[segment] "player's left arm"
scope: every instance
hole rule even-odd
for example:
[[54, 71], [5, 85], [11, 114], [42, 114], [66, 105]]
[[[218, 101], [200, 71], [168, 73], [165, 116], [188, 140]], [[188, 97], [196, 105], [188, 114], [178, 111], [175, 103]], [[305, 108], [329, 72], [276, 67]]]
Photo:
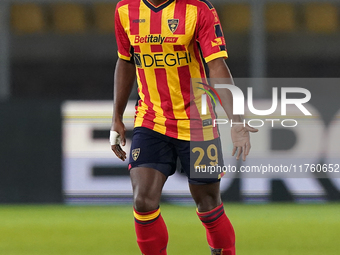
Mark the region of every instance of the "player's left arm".
[[[246, 157], [249, 153], [251, 146], [250, 141], [250, 137], [249, 132], [257, 132], [258, 130], [254, 128], [247, 125], [240, 124], [232, 125], [231, 131], [231, 135], [233, 143], [233, 150], [232, 155], [235, 155], [237, 150], [237, 154], [236, 157], [238, 160], [243, 152], [242, 158], [246, 161]], [[230, 71], [228, 67], [223, 58], [216, 58], [207, 63], [209, 68], [211, 83], [213, 86], [223, 77], [224, 84], [226, 80], [228, 84], [234, 84]], [[233, 114], [233, 98], [231, 93], [229, 89], [217, 89], [217, 90], [222, 102], [222, 106], [229, 118], [233, 123], [238, 122], [242, 122], [243, 116]]]
[[[214, 7], [210, 4], [202, 4], [199, 11], [197, 26], [197, 41], [198, 41], [204, 58], [208, 65], [209, 69], [210, 82], [213, 87], [219, 81], [217, 80], [223, 79], [223, 83], [227, 82], [229, 84], [234, 84], [231, 74], [224, 60], [228, 55], [226, 49], [226, 45], [220, 21], [217, 13]], [[237, 152], [236, 158], [239, 159], [243, 152], [242, 158], [245, 160], [251, 149], [249, 132], [257, 132], [258, 130], [246, 125], [239, 124], [237, 125], [233, 125], [231, 129], [231, 135], [234, 146], [232, 156]], [[222, 102], [222, 106], [228, 116], [228, 118], [234, 122], [242, 122], [242, 116], [233, 114], [233, 98], [231, 92], [227, 89], [219, 89], [218, 92]]]

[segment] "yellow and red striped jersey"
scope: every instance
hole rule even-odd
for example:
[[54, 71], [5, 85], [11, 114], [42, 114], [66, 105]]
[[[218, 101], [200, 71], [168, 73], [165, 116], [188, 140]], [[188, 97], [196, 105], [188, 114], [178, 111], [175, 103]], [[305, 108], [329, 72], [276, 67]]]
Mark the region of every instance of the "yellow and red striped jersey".
[[207, 75], [205, 63], [220, 57], [227, 58], [225, 42], [217, 12], [208, 0], [168, 0], [157, 7], [147, 0], [122, 0], [117, 4], [115, 16], [115, 29], [118, 48], [118, 56], [122, 59], [130, 61], [133, 57], [136, 68], [138, 87], [138, 91], [140, 98], [136, 111], [135, 127], [145, 127], [171, 137], [183, 140], [201, 141], [214, 139], [218, 137], [218, 129], [212, 125], [212, 119], [216, 118], [213, 105], [209, 97], [207, 97], [207, 114], [201, 115], [201, 95], [205, 92], [197, 87], [203, 88], [202, 84], [190, 82], [192, 78], [199, 78], [201, 82], [206, 82]]

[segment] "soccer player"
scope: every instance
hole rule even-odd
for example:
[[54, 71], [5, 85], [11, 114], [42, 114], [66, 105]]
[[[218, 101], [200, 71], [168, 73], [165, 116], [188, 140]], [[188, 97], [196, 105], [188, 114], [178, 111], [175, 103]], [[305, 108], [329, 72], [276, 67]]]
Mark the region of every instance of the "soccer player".
[[[169, 176], [175, 173], [177, 159], [181, 161], [182, 170], [188, 177], [190, 191], [197, 206], [197, 214], [206, 230], [207, 238], [212, 254], [235, 255], [235, 237], [234, 230], [224, 211], [220, 195], [220, 177], [208, 178], [190, 178], [190, 157], [196, 157], [195, 164], [202, 165], [210, 164], [202, 154], [213, 155], [214, 163], [223, 164], [220, 141], [217, 128], [212, 125], [212, 119], [216, 117], [211, 99], [207, 96], [207, 113], [203, 115], [200, 111], [202, 104], [201, 96], [208, 87], [206, 78], [223, 78], [233, 82], [228, 68], [224, 60], [227, 56], [225, 42], [219, 19], [215, 9], [208, 0], [122, 0], [117, 4], [115, 16], [115, 30], [119, 56], [116, 67], [114, 81], [114, 105], [113, 120], [110, 137], [113, 152], [122, 160], [126, 160], [126, 153], [122, 148], [125, 144], [125, 127], [122, 121], [125, 108], [134, 83], [137, 77], [139, 98], [136, 110], [134, 129], [128, 167], [133, 189], [135, 228], [139, 247], [143, 255], [166, 254], [168, 235], [167, 229], [160, 212], [159, 204], [163, 186]], [[245, 160], [250, 150], [249, 132], [256, 132], [257, 130], [248, 126], [232, 125], [231, 134], [234, 147], [233, 155], [237, 152], [236, 158]], [[220, 89], [219, 94], [222, 101], [222, 106], [233, 123], [241, 121], [241, 116], [233, 115], [232, 96], [228, 89]], [[190, 78], [199, 78], [202, 82], [193, 85]], [[198, 147], [191, 148], [192, 144], [198, 143]], [[197, 152], [201, 154], [197, 158]]]

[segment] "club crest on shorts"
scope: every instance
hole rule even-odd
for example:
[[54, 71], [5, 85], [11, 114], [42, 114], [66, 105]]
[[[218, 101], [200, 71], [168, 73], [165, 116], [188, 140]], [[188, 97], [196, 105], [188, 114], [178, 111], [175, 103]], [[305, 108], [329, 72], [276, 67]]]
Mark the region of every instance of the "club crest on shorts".
[[177, 30], [179, 22], [179, 19], [168, 19], [168, 26], [171, 32], [173, 33]]
[[140, 148], [135, 148], [137, 149], [133, 149], [132, 152], [132, 157], [135, 162], [138, 158], [140, 154]]

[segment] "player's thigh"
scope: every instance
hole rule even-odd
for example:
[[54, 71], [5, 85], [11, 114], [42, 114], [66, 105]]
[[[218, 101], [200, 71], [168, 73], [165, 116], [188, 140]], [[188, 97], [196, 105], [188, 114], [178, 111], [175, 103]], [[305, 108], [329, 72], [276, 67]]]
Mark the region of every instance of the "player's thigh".
[[178, 155], [181, 161], [183, 170], [188, 177], [189, 187], [193, 198], [200, 212], [209, 211], [221, 204], [220, 189], [220, 179], [224, 174], [216, 171], [213, 173], [206, 172], [196, 173], [196, 165], [201, 166], [222, 166], [224, 165], [220, 138], [208, 141], [196, 142], [190, 142], [182, 145], [182, 143], [176, 146]]
[[147, 212], [158, 208], [163, 187], [168, 177], [156, 169], [145, 167], [135, 167], [130, 170], [130, 176], [133, 190], [134, 206], [137, 211], [142, 212]]
[[170, 138], [159, 133], [144, 127], [139, 127], [134, 129], [134, 133], [132, 139], [130, 154], [129, 159], [129, 169], [139, 167], [143, 167], [152, 168], [157, 170], [163, 173], [167, 177], [175, 173], [176, 167], [176, 157], [173, 145], [169, 143]]
[[174, 173], [176, 168], [174, 151], [173, 150], [173, 146], [168, 142], [169, 138], [152, 130], [145, 128], [135, 128], [132, 140], [129, 162], [129, 166], [134, 198], [134, 204], [136, 211], [145, 212], [157, 209], [161, 195], [162, 189], [167, 178]]
[[187, 176], [190, 184], [196, 184], [200, 185], [219, 182], [224, 173], [222, 170], [224, 165], [222, 152], [221, 143], [219, 138], [213, 140], [207, 141], [190, 141], [175, 141], [176, 152], [181, 162], [182, 170]]

